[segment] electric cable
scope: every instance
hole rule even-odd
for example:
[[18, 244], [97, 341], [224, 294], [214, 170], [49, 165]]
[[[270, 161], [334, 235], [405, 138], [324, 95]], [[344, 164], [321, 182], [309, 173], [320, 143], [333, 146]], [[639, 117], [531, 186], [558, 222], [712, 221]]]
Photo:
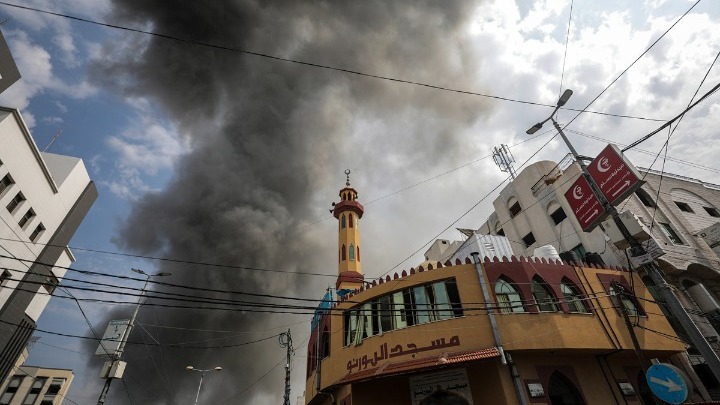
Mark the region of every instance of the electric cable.
[[[340, 72], [353, 75], [386, 81], [422, 87], [461, 94], [488, 98], [503, 101], [536, 106], [555, 107], [551, 105], [528, 101], [458, 89], [409, 80], [373, 74], [350, 69], [342, 68], [294, 59], [281, 57], [264, 53], [247, 50], [235, 47], [216, 44], [160, 33], [108, 23], [96, 21], [90, 19], [12, 3], [0, 1], [1, 5], [73, 20], [80, 22], [134, 33], [147, 35], [177, 42], [219, 50], [245, 54], [277, 61], [301, 65], [308, 67]], [[664, 120], [600, 112], [583, 110], [582, 112], [606, 116], [651, 121], [662, 121]], [[571, 109], [566, 109], [570, 111], [579, 111]]]

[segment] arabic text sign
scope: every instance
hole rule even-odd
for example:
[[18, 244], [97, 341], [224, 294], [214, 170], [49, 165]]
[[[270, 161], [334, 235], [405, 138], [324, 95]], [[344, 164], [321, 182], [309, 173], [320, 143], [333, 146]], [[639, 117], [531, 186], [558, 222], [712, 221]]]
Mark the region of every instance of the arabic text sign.
[[119, 349], [120, 344], [127, 331], [129, 323], [129, 320], [111, 320], [94, 355], [100, 356], [114, 357]]
[[414, 359], [416, 354], [421, 352], [456, 346], [460, 345], [460, 338], [456, 335], [451, 337], [447, 342], [445, 338], [436, 339], [424, 346], [419, 346], [412, 342], [405, 345], [398, 344], [390, 348], [387, 343], [381, 344], [378, 349], [371, 355], [363, 355], [362, 357], [354, 358], [348, 361], [346, 366], [348, 373], [352, 373], [355, 368], [359, 371], [378, 366], [378, 362], [394, 357], [410, 355]]
[[592, 162], [588, 167], [588, 172], [598, 186], [600, 190], [611, 204], [615, 205], [620, 203], [638, 187], [641, 185], [638, 173], [630, 162], [625, 159], [615, 144], [609, 144]]
[[566, 192], [565, 197], [569, 204], [582, 229], [587, 232], [593, 229], [605, 216], [605, 211], [599, 199], [593, 192], [590, 185], [584, 176], [580, 176]]
[[425, 399], [439, 389], [445, 392], [449, 392], [466, 400], [471, 405], [473, 404], [473, 400], [468, 377], [465, 368], [460, 368], [456, 369], [451, 369], [423, 375], [413, 376], [409, 378], [411, 393], [412, 405], [419, 405]]
[[687, 399], [688, 393], [688, 386], [681, 370], [672, 365], [662, 363], [652, 365], [646, 373], [647, 382], [649, 387], [656, 396], [666, 402], [672, 404], [681, 404]]

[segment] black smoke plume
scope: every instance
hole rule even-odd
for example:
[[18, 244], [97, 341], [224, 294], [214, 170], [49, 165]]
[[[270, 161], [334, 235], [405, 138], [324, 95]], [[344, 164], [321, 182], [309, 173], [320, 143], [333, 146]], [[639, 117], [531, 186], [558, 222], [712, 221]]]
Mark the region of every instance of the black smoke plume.
[[[324, 216], [335, 194], [317, 196], [317, 190], [337, 190], [344, 185], [343, 170], [348, 167], [367, 184], [388, 181], [388, 171], [401, 180], [406, 171], [433, 172], [427, 168], [455, 159], [462, 147], [455, 134], [471, 125], [486, 106], [476, 98], [154, 37], [125, 34], [106, 43], [104, 59], [97, 61], [92, 72], [95, 80], [129, 98], [148, 98], [175, 123], [180, 133], [191, 140], [192, 151], [178, 161], [173, 178], [164, 190], [142, 196], [118, 230], [117, 244], [128, 251], [193, 261], [231, 264], [258, 268], [336, 274], [335, 225], [320, 224], [328, 228], [325, 238], [313, 238], [295, 228]], [[116, 0], [107, 21], [191, 40], [353, 70], [460, 88], [471, 84], [480, 70], [475, 55], [482, 44], [473, 44], [465, 33], [475, 2], [408, 1], [218, 1]], [[213, 346], [244, 342], [281, 332], [291, 325], [297, 351], [294, 367], [293, 397], [302, 393], [306, 361], [303, 340], [309, 334], [309, 317], [237, 311], [215, 311], [145, 307], [139, 320], [147, 327], [136, 329], [131, 340], [148, 342], [148, 346], [130, 345], [125, 355], [128, 362], [125, 383], [136, 404], [188, 404], [195, 396], [199, 376], [183, 370], [187, 364], [202, 368], [223, 367], [223, 372], [206, 376], [200, 402], [208, 404], [280, 403], [283, 393], [283, 350], [275, 339], [236, 348], [199, 349], [159, 348], [150, 345], [156, 340], [163, 344], [182, 342]], [[285, 296], [321, 297], [331, 278], [161, 262], [156, 270], [174, 273], [168, 282], [207, 288], [238, 290]], [[112, 403], [129, 403], [128, 395], [118, 381], [111, 392]], [[384, 252], [364, 252], [366, 263]], [[246, 333], [209, 332], [205, 330], [237, 331]], [[238, 299], [276, 301], [234, 296]], [[151, 325], [163, 325], [181, 329], [159, 328]]]

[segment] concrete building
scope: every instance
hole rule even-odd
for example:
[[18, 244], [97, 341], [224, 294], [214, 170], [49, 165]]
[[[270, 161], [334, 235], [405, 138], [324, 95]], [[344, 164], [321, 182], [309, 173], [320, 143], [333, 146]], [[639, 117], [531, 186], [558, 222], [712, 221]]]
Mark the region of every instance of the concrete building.
[[[711, 237], [713, 226], [717, 230], [720, 219], [720, 186], [673, 174], [639, 169], [644, 178], [645, 184], [617, 207], [620, 212], [630, 212], [642, 223], [650, 239], [645, 243], [654, 253], [667, 281], [675, 288], [675, 292], [699, 329], [717, 353], [720, 353], [720, 306], [718, 300], [720, 289], [720, 259], [713, 249], [719, 243]], [[527, 167], [503, 189], [493, 203], [495, 210], [478, 230], [477, 234], [500, 235], [507, 237], [515, 255], [532, 256], [537, 248], [551, 244], [562, 257], [615, 266], [629, 266], [622, 244], [619, 248], [609, 241], [615, 224], [609, 223], [584, 233], [563, 196], [581, 173], [579, 165], [569, 155], [559, 163], [542, 160]], [[695, 370], [714, 397], [720, 399], [720, 387], [707, 366], [703, 357], [691, 346], [688, 353]], [[682, 326], [662, 307], [678, 335], [690, 343]], [[430, 261], [453, 256], [455, 252], [445, 252], [440, 257], [430, 248], [425, 257]], [[648, 277], [641, 278], [653, 292], [655, 286]]]
[[[558, 261], [510, 257], [472, 261], [468, 258], [422, 266], [367, 282], [359, 271], [349, 275], [349, 255], [340, 250], [337, 288], [352, 291], [342, 295], [339, 302], [314, 316], [308, 348], [305, 398], [307, 404], [400, 404], [549, 404], [654, 404], [643, 373], [652, 357], [671, 363], [692, 373], [691, 364], [676, 355], [686, 350], [637, 274], [615, 267], [602, 268], [594, 265], [571, 265]], [[351, 210], [345, 201], [355, 201], [357, 194], [343, 189], [334, 213], [340, 222], [339, 245], [349, 247], [341, 218]], [[633, 349], [630, 333], [618, 308], [624, 308], [640, 326], [635, 332], [648, 364], [641, 364]], [[355, 218], [353, 234], [355, 246], [360, 243], [359, 216]], [[692, 390], [693, 400], [707, 399], [707, 392]]]
[[28, 355], [28, 350], [24, 349], [17, 361], [12, 373], [0, 384], [0, 405], [58, 405], [62, 404], [74, 378], [72, 370], [47, 368], [24, 365]]
[[75, 258], [66, 246], [97, 197], [97, 190], [80, 159], [61, 155], [40, 152], [18, 110], [0, 107], [0, 287], [0, 381], [17, 371], [14, 365], [36, 327], [36, 322], [66, 270], [61, 267], [69, 267]]

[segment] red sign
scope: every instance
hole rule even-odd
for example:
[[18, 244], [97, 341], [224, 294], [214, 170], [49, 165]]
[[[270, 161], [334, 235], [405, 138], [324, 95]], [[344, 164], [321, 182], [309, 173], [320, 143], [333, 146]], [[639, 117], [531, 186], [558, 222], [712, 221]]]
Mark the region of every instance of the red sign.
[[632, 164], [626, 160], [619, 149], [614, 144], [609, 144], [592, 162], [588, 167], [588, 172], [606, 198], [612, 205], [616, 205], [623, 201], [626, 197], [632, 193], [641, 185], [640, 176]]
[[581, 175], [565, 193], [565, 197], [569, 204], [575, 216], [583, 230], [588, 232], [594, 228], [604, 218], [606, 213], [599, 199], [594, 193], [590, 185], [585, 177]]

